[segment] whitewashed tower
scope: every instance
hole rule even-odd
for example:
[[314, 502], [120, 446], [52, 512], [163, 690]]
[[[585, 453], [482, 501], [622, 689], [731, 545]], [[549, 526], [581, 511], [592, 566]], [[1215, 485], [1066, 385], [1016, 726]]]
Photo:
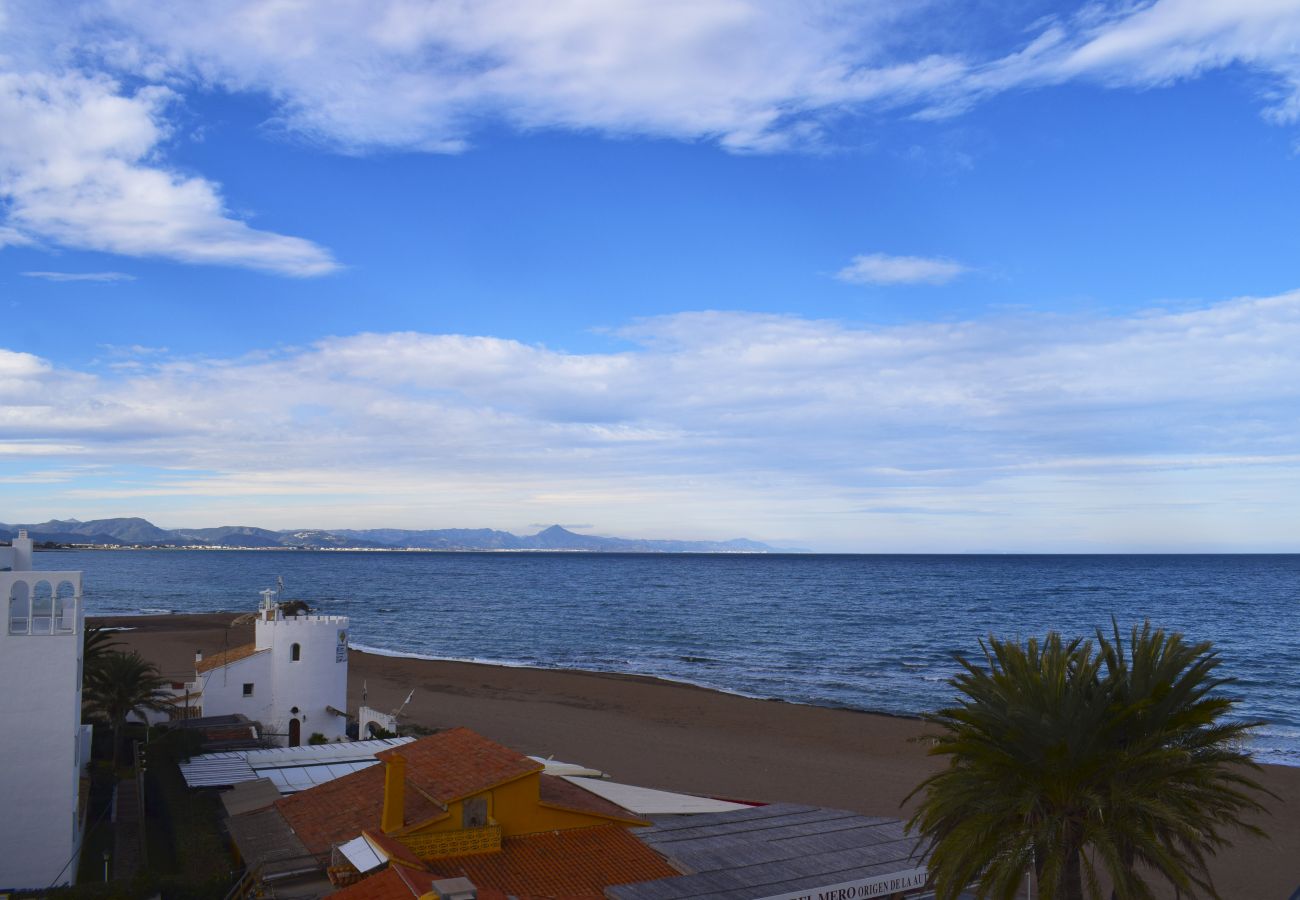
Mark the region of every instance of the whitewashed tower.
[[263, 724], [267, 737], [282, 745], [293, 746], [306, 743], [315, 732], [331, 741], [345, 737], [349, 621], [348, 617], [308, 614], [286, 616], [281, 608], [277, 591], [265, 590], [256, 616], [254, 644], [196, 660], [197, 678], [191, 688], [199, 691], [204, 716], [240, 713]]
[[70, 571], [32, 571], [32, 542], [22, 530], [9, 547], [0, 547], [0, 600], [6, 613], [0, 636], [0, 794], [5, 812], [0, 817], [0, 889], [41, 889], [70, 883], [75, 876], [81, 827], [78, 798], [81, 771], [89, 755], [89, 726], [80, 725], [83, 646], [82, 572]]

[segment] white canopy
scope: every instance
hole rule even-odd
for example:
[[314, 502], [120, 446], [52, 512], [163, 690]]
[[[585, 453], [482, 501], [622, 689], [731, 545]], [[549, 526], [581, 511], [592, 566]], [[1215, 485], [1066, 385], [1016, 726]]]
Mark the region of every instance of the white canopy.
[[633, 813], [646, 816], [657, 815], [715, 813], [751, 809], [747, 805], [726, 801], [623, 784], [587, 777], [563, 776], [571, 783], [612, 802]]

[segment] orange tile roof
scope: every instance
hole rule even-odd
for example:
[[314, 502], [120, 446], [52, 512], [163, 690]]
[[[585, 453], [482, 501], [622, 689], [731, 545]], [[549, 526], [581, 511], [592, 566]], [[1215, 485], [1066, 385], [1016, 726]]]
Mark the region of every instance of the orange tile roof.
[[681, 874], [622, 826], [606, 825], [507, 838], [503, 839], [501, 852], [440, 859], [430, 864], [440, 877], [464, 876], [480, 888], [490, 888], [519, 897], [548, 897], [569, 900], [602, 900], [605, 888], [612, 885], [670, 877]]
[[[277, 800], [276, 806], [287, 822], [310, 852], [317, 855], [325, 854], [336, 844], [355, 838], [364, 830], [379, 831], [383, 807], [385, 766], [379, 764]], [[427, 821], [446, 813], [445, 809], [413, 789], [408, 767], [407, 789], [404, 798], [405, 820], [408, 825]]]
[[650, 823], [616, 804], [560, 777], [544, 774], [540, 778], [540, 801], [547, 805], [624, 821], [633, 824], [648, 825]]
[[259, 652], [270, 652], [268, 648], [258, 652], [254, 643], [250, 643], [219, 652], [206, 657], [195, 664], [196, 673], [202, 673], [237, 661], [251, 656]]
[[[355, 884], [330, 895], [330, 900], [411, 900], [427, 894], [433, 881], [441, 877], [426, 871], [419, 872], [411, 871], [399, 866], [389, 866]], [[544, 900], [527, 896], [510, 896], [493, 888], [475, 885], [479, 900]]]
[[[492, 741], [467, 728], [460, 727], [441, 732], [376, 754], [381, 760], [398, 753], [407, 760], [406, 781], [441, 803], [446, 804], [543, 769], [542, 764]], [[407, 822], [415, 821], [408, 813]]]
[[[331, 895], [331, 900], [410, 900], [427, 892], [419, 890], [404, 877], [403, 867], [390, 865], [379, 872], [363, 879], [355, 884], [342, 889]], [[423, 880], [428, 881], [428, 875], [420, 875]]]
[[366, 829], [362, 835], [380, 848], [390, 861], [396, 861], [417, 869], [425, 868], [424, 862], [407, 846], [383, 833], [381, 829]]

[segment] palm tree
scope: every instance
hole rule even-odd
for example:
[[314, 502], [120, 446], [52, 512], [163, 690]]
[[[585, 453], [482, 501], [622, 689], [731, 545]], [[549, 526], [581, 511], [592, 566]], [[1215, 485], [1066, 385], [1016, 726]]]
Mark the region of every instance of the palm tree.
[[120, 642], [113, 639], [113, 632], [106, 630], [102, 627], [90, 627], [85, 630], [83, 648], [83, 685], [87, 683], [91, 673], [104, 657], [111, 647], [119, 646]]
[[1153, 896], [1145, 878], [1153, 874], [1182, 891], [1199, 888], [1216, 897], [1207, 869], [1207, 857], [1228, 843], [1223, 830], [1236, 827], [1259, 833], [1242, 821], [1242, 814], [1263, 808], [1247, 792], [1262, 789], [1244, 773], [1254, 766], [1242, 744], [1254, 722], [1221, 722], [1235, 702], [1212, 692], [1232, 681], [1213, 674], [1220, 662], [1207, 643], [1191, 645], [1148, 624], [1133, 633], [1126, 652], [1116, 626], [1113, 643], [1098, 631], [1097, 642], [1064, 641], [1058, 633], [1022, 644], [991, 638], [982, 645], [985, 667], [957, 657], [964, 671], [951, 682], [963, 694], [957, 705], [925, 716], [938, 730], [929, 753], [948, 757], [949, 767], [925, 780], [910, 796], [925, 794], [908, 826], [925, 836], [938, 898], [953, 898], [970, 883], [985, 897], [1011, 898], [1030, 870], [1043, 898], [1101, 898], [1106, 881], [1117, 899]]
[[131, 713], [141, 709], [160, 710], [168, 708], [165, 683], [154, 664], [147, 661], [137, 652], [110, 651], [103, 654], [95, 667], [89, 671], [84, 697], [88, 709], [106, 721], [112, 727], [114, 747], [113, 765], [115, 769], [118, 762], [122, 728]]

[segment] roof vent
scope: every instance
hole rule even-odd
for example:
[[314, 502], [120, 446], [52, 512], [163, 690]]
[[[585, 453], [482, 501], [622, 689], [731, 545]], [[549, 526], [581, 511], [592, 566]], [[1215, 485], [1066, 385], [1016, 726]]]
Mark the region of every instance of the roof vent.
[[463, 876], [457, 878], [434, 880], [431, 886], [431, 891], [438, 900], [477, 900], [477, 892], [473, 883]]

